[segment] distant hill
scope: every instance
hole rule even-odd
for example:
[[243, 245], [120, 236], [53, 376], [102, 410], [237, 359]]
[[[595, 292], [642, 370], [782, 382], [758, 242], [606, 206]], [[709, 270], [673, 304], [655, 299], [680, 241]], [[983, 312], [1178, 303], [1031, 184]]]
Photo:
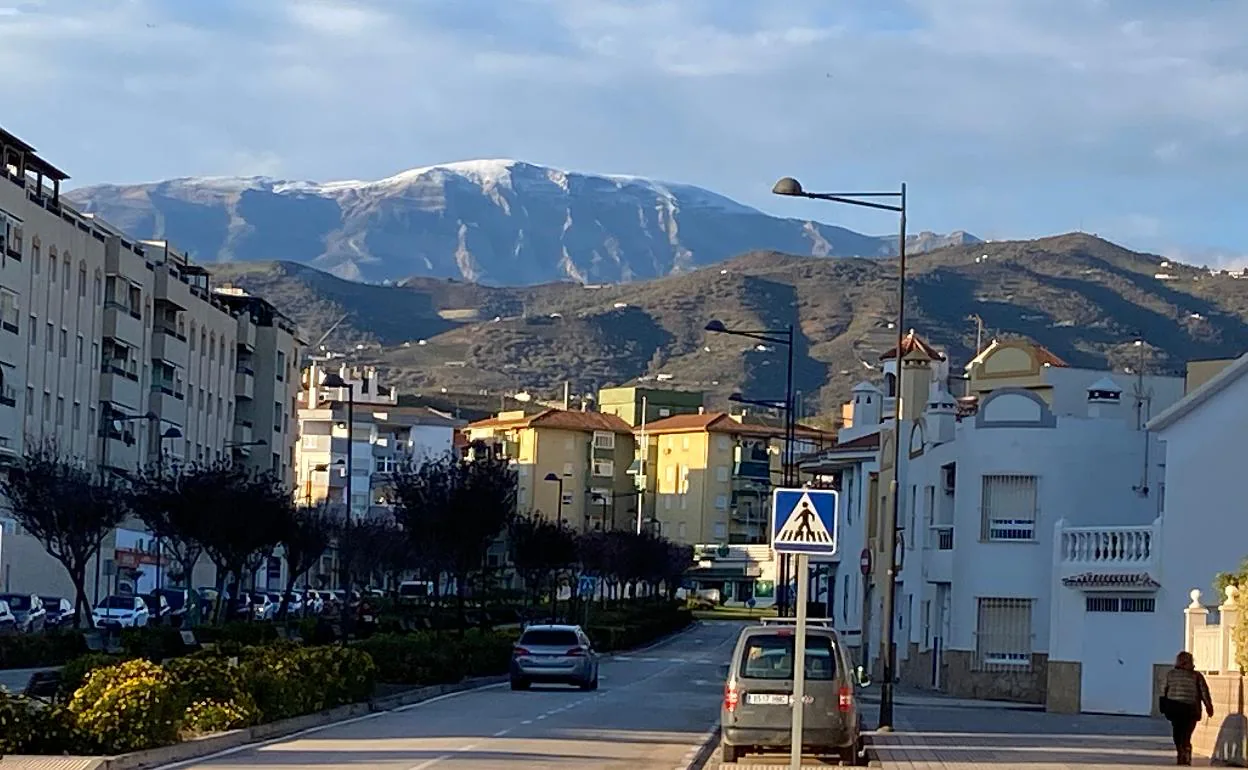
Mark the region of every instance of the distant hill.
[[[65, 197], [135, 236], [169, 238], [201, 262], [286, 260], [307, 264], [347, 279], [374, 282], [396, 281], [414, 275], [461, 279], [493, 285], [530, 285], [563, 279], [588, 284], [645, 280], [694, 270], [753, 248], [819, 256], [888, 256], [895, 253], [895, 238], [863, 235], [834, 225], [771, 216], [703, 188], [633, 177], [575, 173], [513, 160], [477, 160], [413, 169], [379, 181], [297, 182], [261, 178], [187, 178], [137, 185], [101, 185], [71, 190]], [[924, 232], [908, 239], [914, 251], [978, 240], [965, 232], [942, 235]]]
[[[823, 259], [754, 251], [709, 268], [651, 281], [592, 288], [569, 282], [510, 289], [420, 277], [390, 288], [348, 282], [299, 264], [283, 263], [216, 266], [217, 281], [232, 280], [267, 297], [298, 320], [313, 341], [342, 318], [325, 347], [383, 368], [409, 392], [465, 391], [559, 393], [565, 380], [579, 393], [600, 386], [660, 378], [672, 387], [702, 388], [722, 396], [736, 389], [762, 399], [782, 396], [785, 352], [738, 338], [704, 333], [705, 322], [717, 317], [732, 328], [778, 328], [792, 323], [800, 329], [795, 378], [807, 412], [834, 410], [856, 382], [875, 377], [879, 354], [892, 346], [897, 264], [893, 259]], [[1041, 343], [1072, 364], [1085, 367], [1132, 366], [1139, 352], [1131, 343], [1140, 336], [1149, 344], [1149, 370], [1180, 371], [1187, 359], [1237, 356], [1248, 348], [1248, 281], [1167, 262], [1160, 257], [1137, 253], [1085, 234], [1070, 234], [1031, 241], [992, 242], [938, 249], [909, 260], [907, 323], [935, 344], [945, 346], [959, 366], [973, 355], [976, 313], [983, 319], [987, 337], [1023, 336]]]

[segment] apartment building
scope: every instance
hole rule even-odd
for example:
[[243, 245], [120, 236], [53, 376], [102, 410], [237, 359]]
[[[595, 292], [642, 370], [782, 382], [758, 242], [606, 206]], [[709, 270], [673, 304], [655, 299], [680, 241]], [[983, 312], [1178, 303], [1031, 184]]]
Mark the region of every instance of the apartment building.
[[703, 408], [704, 396], [702, 392], [632, 386], [599, 389], [597, 397], [598, 411], [605, 414], [614, 414], [636, 428], [678, 414], [694, 414]]
[[[132, 471], [160, 463], [224, 458], [232, 437], [235, 409], [234, 379], [239, 322], [230, 307], [211, 293], [208, 274], [165, 241], [136, 241], [90, 213], [78, 212], [60, 198], [60, 184], [69, 178], [24, 142], [0, 128], [0, 456], [16, 457], [32, 446], [54, 441], [60, 453], [117, 470]], [[72, 590], [62, 568], [33, 540], [0, 514], [0, 589], [67, 594]], [[107, 539], [98, 570], [89, 568], [92, 595], [112, 586], [114, 566], [123, 560], [153, 574], [156, 555], [133, 547], [132, 541], [148, 542], [140, 532]], [[287, 457], [289, 440], [279, 444]]]
[[278, 311], [272, 304], [237, 287], [224, 286], [214, 289], [213, 297], [228, 308], [236, 321], [234, 369], [230, 376], [235, 406], [229, 439], [223, 443], [233, 454], [235, 460], [256, 469], [269, 470], [279, 474], [287, 485], [297, 489], [296, 449], [299, 434], [298, 413], [301, 384], [299, 365], [304, 344], [293, 321]]
[[[703, 412], [671, 416], [646, 425], [644, 430], [649, 445], [644, 498], [647, 517], [655, 521], [663, 534], [677, 542], [695, 544], [719, 543], [768, 544], [772, 492], [784, 476], [782, 463], [785, 434], [782, 426], [755, 420], [752, 415], [720, 412]], [[834, 435], [798, 425], [796, 451], [802, 455], [833, 443]]]
[[350, 480], [351, 511], [359, 517], [388, 507], [386, 484], [390, 473], [409, 462], [452, 454], [455, 431], [465, 423], [426, 407], [399, 407], [396, 391], [380, 384], [375, 368], [355, 369], [345, 366], [329, 371], [343, 381], [341, 385], [325, 386], [327, 370], [316, 361], [303, 372], [297, 417], [299, 440], [294, 449], [295, 495], [310, 504], [325, 500], [344, 505], [347, 500], [347, 450], [349, 441], [352, 454]]
[[469, 424], [465, 430], [469, 442], [484, 442], [513, 460], [518, 476], [517, 510], [560, 520], [579, 531], [635, 528], [639, 509], [639, 495], [630, 472], [636, 454], [632, 427], [617, 415], [586, 411], [569, 411], [550, 408], [533, 415], [518, 411], [500, 413], [495, 417]]

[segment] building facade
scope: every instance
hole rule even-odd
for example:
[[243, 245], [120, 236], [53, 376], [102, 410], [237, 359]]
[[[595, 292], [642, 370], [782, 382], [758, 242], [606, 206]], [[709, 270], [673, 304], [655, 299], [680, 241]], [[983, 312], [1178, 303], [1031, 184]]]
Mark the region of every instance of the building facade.
[[482, 442], [513, 461], [518, 475], [517, 508], [522, 513], [530, 513], [561, 521], [577, 531], [636, 528], [639, 508], [638, 494], [630, 471], [635, 455], [632, 427], [616, 415], [596, 412], [547, 409], [534, 415], [517, 411], [500, 413], [496, 417], [469, 424], [465, 430], [469, 443]]
[[[211, 290], [208, 274], [165, 241], [136, 241], [93, 215], [73, 209], [60, 196], [60, 183], [68, 178], [17, 137], [0, 130], [0, 457], [15, 458], [33, 447], [54, 444], [59, 454], [122, 472], [190, 461], [215, 461], [228, 456], [235, 422], [238, 318]], [[72, 596], [72, 587], [62, 567], [12, 521], [0, 515], [0, 588]], [[121, 586], [116, 579], [119, 560], [146, 573], [154, 573], [155, 553], [133, 556], [149, 545], [135, 522], [106, 540], [97, 564], [88, 569], [88, 594], [93, 597]], [[292, 434], [270, 444], [289, 457]]]

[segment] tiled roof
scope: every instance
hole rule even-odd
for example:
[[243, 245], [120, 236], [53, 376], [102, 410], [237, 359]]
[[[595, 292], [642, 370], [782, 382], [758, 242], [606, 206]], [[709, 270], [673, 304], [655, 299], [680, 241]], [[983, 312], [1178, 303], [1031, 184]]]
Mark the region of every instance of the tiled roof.
[[468, 429], [540, 427], [555, 429], [586, 432], [600, 431], [632, 435], [633, 427], [616, 415], [587, 411], [575, 411], [550, 408], [534, 414], [511, 418], [493, 417], [467, 425]]
[[[646, 424], [645, 433], [650, 434], [701, 432], [729, 433], [740, 435], [775, 437], [783, 438], [785, 429], [781, 426], [737, 421], [726, 412], [708, 412], [710, 413], [676, 415]], [[798, 437], [829, 441], [834, 440], [834, 434], [801, 425], [796, 425], [795, 432]], [[634, 431], [642, 432], [639, 425]]]
[[[916, 351], [922, 353], [932, 360], [943, 361], [946, 357], [943, 353], [933, 347], [917, 335], [912, 328], [903, 338], [901, 343], [903, 357], [907, 356]], [[889, 360], [895, 358], [897, 354], [897, 349], [895, 345], [879, 357], [881, 361]]]
[[1088, 587], [1092, 588], [1113, 587], [1158, 588], [1161, 584], [1146, 573], [1094, 573], [1090, 572], [1068, 577], [1063, 579], [1063, 585], [1070, 587]]
[[1069, 367], [1068, 363], [1046, 348], [1036, 343], [1033, 347], [1037, 360], [1040, 365], [1047, 365], [1053, 367]]

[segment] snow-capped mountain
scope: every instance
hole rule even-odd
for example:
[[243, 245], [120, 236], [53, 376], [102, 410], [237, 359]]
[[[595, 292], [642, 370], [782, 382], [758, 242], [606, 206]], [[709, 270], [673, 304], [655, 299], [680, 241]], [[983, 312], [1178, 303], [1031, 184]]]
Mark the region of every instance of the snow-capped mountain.
[[[496, 284], [529, 284], [557, 280], [603, 283], [652, 278], [693, 269], [755, 248], [818, 256], [888, 256], [896, 251], [892, 238], [868, 236], [822, 223], [774, 217], [702, 188], [632, 177], [574, 173], [512, 160], [475, 160], [413, 169], [379, 181], [295, 182], [263, 178], [186, 178], [139, 185], [101, 185], [73, 190], [66, 197], [138, 237], [169, 238], [202, 262], [286, 259], [306, 263], [348, 279], [375, 282], [425, 275]], [[940, 237], [926, 232], [911, 239], [917, 248], [976, 240], [963, 232]]]

